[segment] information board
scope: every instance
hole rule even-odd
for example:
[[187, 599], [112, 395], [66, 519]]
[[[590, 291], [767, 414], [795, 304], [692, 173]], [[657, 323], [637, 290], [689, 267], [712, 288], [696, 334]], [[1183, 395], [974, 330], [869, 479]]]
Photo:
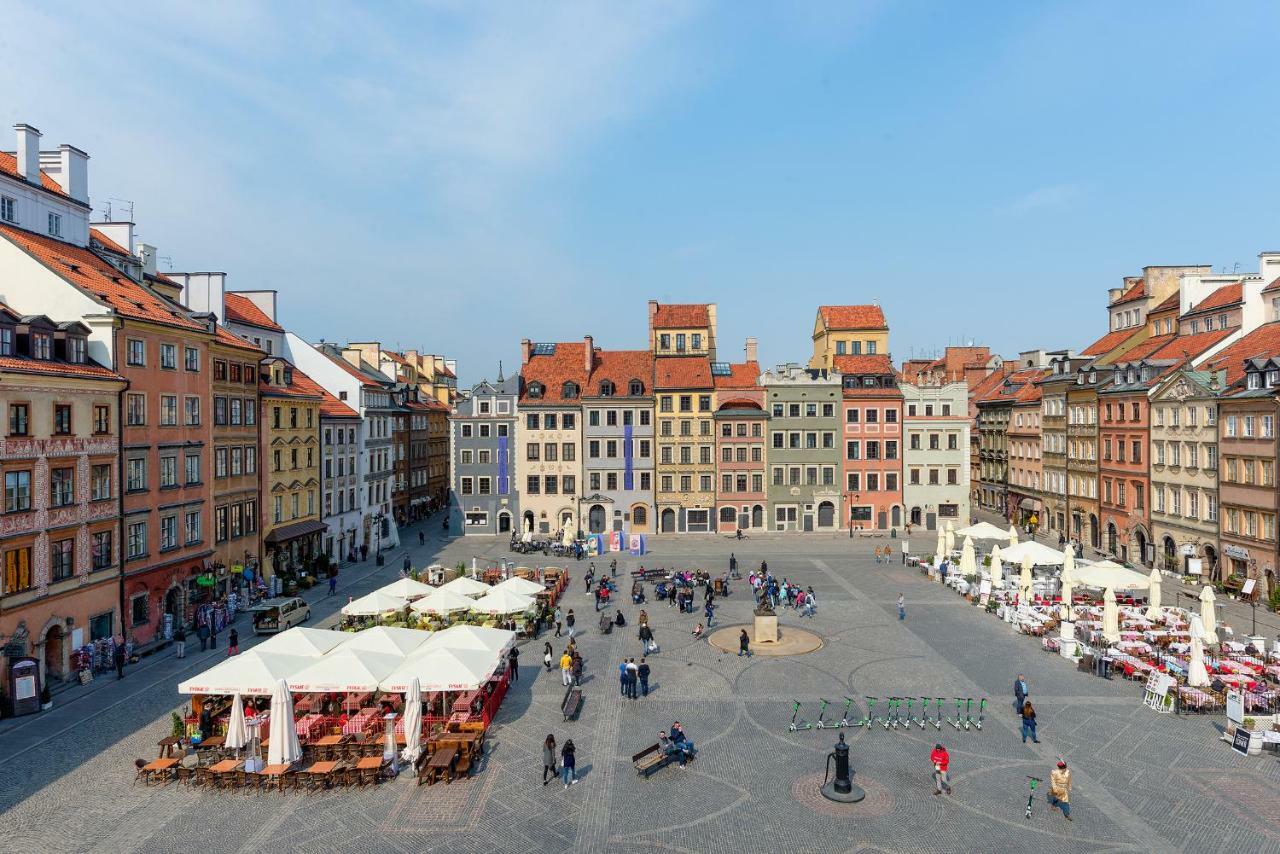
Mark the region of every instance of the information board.
[[1248, 755], [1248, 750], [1250, 739], [1250, 733], [1242, 727], [1238, 727], [1234, 733], [1232, 744], [1232, 749], [1242, 755]]

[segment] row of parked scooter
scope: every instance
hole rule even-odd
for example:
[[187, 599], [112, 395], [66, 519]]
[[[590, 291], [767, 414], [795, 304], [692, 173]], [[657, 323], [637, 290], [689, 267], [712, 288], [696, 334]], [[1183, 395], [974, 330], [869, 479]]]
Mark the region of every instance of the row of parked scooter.
[[[855, 701], [846, 695], [843, 716], [838, 720], [825, 720], [825, 714], [830, 703], [827, 699], [820, 699], [821, 706], [816, 721], [809, 721], [800, 715], [801, 703], [795, 700], [789, 731], [799, 731], [864, 727], [870, 729], [879, 723], [885, 729], [908, 729], [917, 725], [922, 731], [929, 725], [940, 731], [945, 722], [958, 730], [982, 729], [988, 698], [955, 698], [955, 716], [943, 715], [946, 697], [886, 697], [886, 705], [884, 715], [877, 715], [875, 709], [881, 698], [867, 697], [867, 713], [860, 719], [850, 719], [850, 713]], [[931, 718], [928, 710], [932, 704], [935, 710]], [[977, 702], [977, 717], [972, 713]], [[919, 715], [915, 712], [919, 703]]]

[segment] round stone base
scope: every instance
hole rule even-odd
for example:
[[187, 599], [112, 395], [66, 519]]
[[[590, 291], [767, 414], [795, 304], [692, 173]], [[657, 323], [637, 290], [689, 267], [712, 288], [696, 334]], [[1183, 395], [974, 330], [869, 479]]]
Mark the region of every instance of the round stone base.
[[[823, 639], [818, 634], [796, 627], [779, 625], [778, 630], [778, 641], [774, 643], [752, 643], [750, 649], [754, 656], [780, 657], [802, 655], [818, 650], [823, 646]], [[742, 630], [746, 629], [750, 637], [754, 626], [746, 625], [735, 625], [718, 629], [708, 636], [708, 643], [723, 652], [737, 655], [739, 648], [739, 638]]]
[[821, 788], [821, 794], [829, 800], [842, 803], [856, 803], [862, 801], [865, 797], [865, 793], [857, 784], [852, 785], [849, 793], [842, 793], [836, 790], [835, 783], [833, 780]]

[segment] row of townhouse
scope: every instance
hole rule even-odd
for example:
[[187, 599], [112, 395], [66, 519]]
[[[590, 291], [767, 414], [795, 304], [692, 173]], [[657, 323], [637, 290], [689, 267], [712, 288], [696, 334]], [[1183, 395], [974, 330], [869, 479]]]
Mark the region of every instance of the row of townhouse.
[[[133, 222], [90, 222], [88, 155], [68, 144], [42, 152], [39, 130], [18, 124], [16, 152], [0, 154], [0, 468], [6, 490], [0, 520], [0, 678], [15, 659], [37, 658], [40, 680], [72, 679], [77, 650], [101, 640], [125, 637], [138, 649], [165, 642], [179, 624], [191, 624], [199, 608], [243, 587], [245, 578], [290, 577], [348, 557], [358, 548], [394, 544], [396, 507], [403, 520], [445, 503], [448, 491], [448, 413], [456, 398], [455, 365], [439, 357], [402, 354], [407, 370], [388, 376], [291, 335], [278, 323], [275, 291], [231, 291], [220, 272], [163, 273], [156, 270], [157, 249], [137, 240]], [[398, 447], [409, 456], [403, 477], [393, 482]]]
[[925, 377], [903, 384], [888, 355], [888, 326], [879, 306], [822, 306], [816, 314], [810, 362], [760, 370], [755, 339], [747, 339], [740, 362], [725, 361], [719, 354], [715, 304], [664, 304], [649, 301], [647, 350], [609, 350], [597, 346], [591, 335], [575, 342], [523, 342], [520, 374], [479, 383], [460, 399], [452, 424], [453, 518], [465, 533], [558, 536], [565, 532], [732, 533], [739, 530], [818, 531], [901, 528], [908, 524], [930, 527], [969, 515], [968, 427], [965, 377], [936, 383]]
[[1200, 573], [1235, 590], [1253, 578], [1257, 594], [1269, 596], [1277, 591], [1277, 439], [1275, 429], [1280, 388], [1280, 253], [1261, 253], [1257, 274], [1215, 274], [1208, 266], [1152, 266], [1108, 294], [1109, 331], [1082, 351], [1026, 352], [1015, 362], [1002, 362], [969, 389], [977, 435], [974, 503], [1024, 526], [1043, 529], [1101, 554], [1178, 573]]

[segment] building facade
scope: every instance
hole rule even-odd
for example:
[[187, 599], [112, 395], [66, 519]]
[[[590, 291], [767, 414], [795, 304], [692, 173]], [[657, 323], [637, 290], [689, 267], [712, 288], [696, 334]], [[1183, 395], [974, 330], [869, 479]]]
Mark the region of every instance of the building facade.
[[319, 411], [320, 433], [322, 514], [320, 519], [325, 525], [323, 536], [323, 551], [334, 564], [358, 559], [355, 551], [359, 545], [362, 520], [359, 497], [362, 487], [359, 464], [359, 435], [362, 420], [357, 412], [317, 383], [321, 396]]
[[451, 424], [451, 448], [454, 477], [449, 527], [464, 534], [509, 535], [520, 530], [520, 490], [517, 481], [517, 402], [521, 385], [519, 376], [503, 378], [500, 371], [497, 382], [481, 381], [459, 398]]
[[321, 517], [321, 483], [320, 410], [323, 399], [323, 392], [311, 379], [283, 357], [275, 356], [263, 360], [259, 370], [260, 418], [263, 462], [262, 495], [267, 505], [262, 525], [266, 574], [293, 576], [312, 569], [314, 560], [323, 550], [323, 536], [326, 526]]
[[650, 351], [615, 351], [594, 349], [592, 369], [582, 396], [583, 416], [583, 494], [578, 515], [588, 532], [624, 531], [648, 534], [655, 515], [654, 490], [653, 355]]
[[219, 326], [210, 347], [210, 362], [212, 389], [213, 568], [215, 573], [217, 593], [224, 594], [229, 590], [228, 576], [241, 576], [245, 567], [259, 567], [262, 557], [259, 531], [260, 497], [259, 453], [261, 446], [258, 417], [260, 410], [258, 383], [258, 364], [265, 354], [257, 347]]
[[[809, 369], [790, 363], [765, 372], [761, 377], [769, 419], [769, 441], [767, 458], [770, 474], [768, 491], [772, 531], [815, 531], [840, 529], [842, 520], [839, 445], [843, 407], [840, 375], [824, 369]], [[871, 519], [863, 527], [871, 527]], [[858, 507], [869, 506], [863, 501]]]
[[522, 342], [522, 363], [518, 409], [516, 479], [521, 492], [520, 500], [521, 528], [540, 535], [559, 536], [566, 529], [572, 533], [585, 529], [577, 515], [579, 506], [582, 448], [581, 397], [590, 374], [593, 345], [591, 337], [586, 335], [583, 342], [542, 343]]
[[888, 327], [880, 306], [871, 305], [819, 306], [812, 335], [813, 349], [808, 366], [813, 369], [833, 370], [837, 356], [888, 355]]
[[745, 348], [745, 361], [741, 363], [713, 363], [712, 370], [717, 396], [715, 427], [719, 477], [716, 499], [716, 528], [721, 533], [734, 533], [739, 530], [764, 530], [768, 519], [767, 460], [768, 414], [764, 407], [764, 390], [761, 386], [755, 339], [748, 339]]
[[1007, 507], [1009, 518], [1025, 529], [1038, 530], [1044, 515], [1044, 504], [1042, 492], [1043, 473], [1042, 388], [1039, 381], [1048, 375], [1046, 371], [1024, 383], [1016, 392], [1011, 407], [1008, 434], [1009, 456], [1009, 495]]
[[838, 517], [848, 529], [901, 529], [904, 523], [902, 480], [902, 395], [888, 354], [854, 355], [837, 355], [832, 358], [840, 388], [840, 399], [836, 406], [839, 428], [836, 451], [842, 460], [839, 481], [846, 509]]
[[933, 530], [951, 521], [956, 528], [963, 527], [971, 515], [968, 455], [969, 441], [969, 420], [967, 416], [967, 387], [964, 381], [939, 384], [902, 383], [904, 444], [903, 459], [904, 475], [903, 498], [908, 523], [917, 528]]

